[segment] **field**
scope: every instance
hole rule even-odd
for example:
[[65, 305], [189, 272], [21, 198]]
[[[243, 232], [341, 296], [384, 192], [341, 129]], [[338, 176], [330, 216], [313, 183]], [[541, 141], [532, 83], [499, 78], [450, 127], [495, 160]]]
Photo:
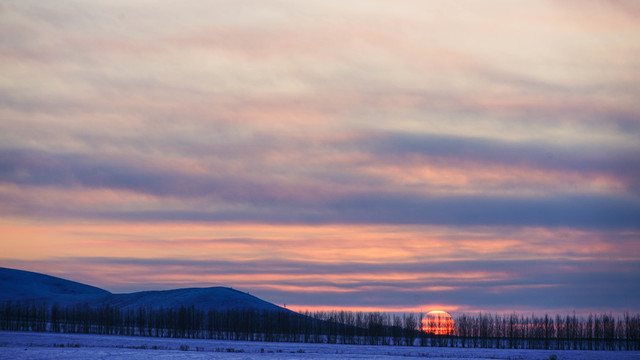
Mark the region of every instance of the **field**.
[[429, 359], [510, 359], [534, 359], [538, 360], [555, 358], [564, 360], [593, 359], [640, 359], [640, 352], [551, 351], [541, 350], [475, 349], [347, 345], [221, 341], [216, 340], [178, 339], [50, 333], [16, 332], [0, 331], [0, 359], [149, 359], [266, 359], [408, 359], [412, 358]]

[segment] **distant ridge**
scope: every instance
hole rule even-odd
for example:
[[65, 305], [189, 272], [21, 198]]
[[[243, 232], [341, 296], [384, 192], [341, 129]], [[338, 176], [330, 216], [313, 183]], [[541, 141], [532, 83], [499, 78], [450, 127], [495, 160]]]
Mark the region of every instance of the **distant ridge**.
[[105, 290], [76, 282], [44, 274], [27, 271], [5, 268], [0, 267], [0, 301], [8, 301], [38, 303], [52, 303], [56, 302], [60, 305], [66, 305], [80, 302], [92, 302], [113, 294]]
[[243, 292], [226, 287], [188, 288], [159, 291], [147, 291], [124, 294], [113, 294], [103, 289], [88, 285], [52, 276], [33, 272], [0, 267], [0, 302], [10, 301], [14, 302], [68, 306], [83, 304], [94, 306], [108, 305], [125, 309], [142, 307], [156, 309], [178, 308], [182, 306], [203, 310], [216, 310], [220, 311], [236, 309], [241, 310], [251, 309], [258, 311], [290, 311]]
[[151, 307], [155, 309], [166, 308], [177, 308], [181, 306], [192, 306], [197, 309], [204, 310], [220, 310], [243, 309], [251, 309], [259, 311], [289, 311], [285, 309], [243, 292], [226, 287], [210, 287], [206, 288], [188, 288], [159, 291], [148, 291], [125, 294], [113, 294], [107, 297], [103, 302], [112, 306], [123, 308]]

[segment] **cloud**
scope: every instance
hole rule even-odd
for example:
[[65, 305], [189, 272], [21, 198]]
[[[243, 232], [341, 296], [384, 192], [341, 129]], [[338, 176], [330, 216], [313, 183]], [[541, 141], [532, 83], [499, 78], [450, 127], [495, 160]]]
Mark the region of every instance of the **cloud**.
[[577, 230], [573, 228], [461, 226], [442, 227], [407, 225], [288, 225], [246, 223], [92, 222], [66, 222], [0, 223], [0, 229], [7, 237], [17, 240], [4, 247], [3, 266], [24, 268], [56, 275], [122, 292], [195, 286], [233, 286], [277, 303], [333, 307], [419, 310], [434, 304], [443, 304], [459, 310], [510, 311], [565, 311], [572, 308], [579, 312], [633, 309], [633, 301], [638, 295], [638, 255], [637, 230]]
[[[72, 263], [74, 269], [107, 269], [105, 276], [95, 272], [91, 281], [108, 282], [120, 289], [131, 289], [130, 285], [113, 283], [123, 271], [135, 273], [134, 282], [145, 282], [151, 289], [164, 289], [179, 286], [199, 286], [224, 285], [246, 290], [277, 303], [305, 303], [311, 306], [378, 307], [383, 308], [410, 307], [422, 304], [445, 304], [463, 309], [478, 309], [503, 312], [518, 307], [542, 312], [546, 309], [563, 309], [572, 308], [580, 312], [587, 312], [593, 309], [621, 311], [634, 309], [634, 300], [640, 291], [637, 285], [639, 269], [636, 261], [574, 260], [454, 261], [431, 261], [375, 264], [361, 263], [324, 263], [303, 261], [215, 261], [193, 260], [88, 257], [59, 259], [46, 261], [64, 271]], [[396, 278], [385, 281], [380, 278], [396, 273]]]
[[331, 205], [341, 217], [356, 222], [418, 223], [470, 225], [509, 225], [532, 226], [569, 226], [579, 228], [596, 228], [635, 227], [639, 220], [636, 214], [640, 208], [633, 200], [596, 197], [571, 197], [547, 199], [508, 199], [475, 197], [429, 198], [391, 198], [364, 196], [343, 201]]
[[364, 141], [369, 150], [382, 157], [389, 156], [396, 161], [416, 155], [424, 156], [428, 160], [453, 161], [457, 160], [489, 165], [497, 164], [537, 169], [590, 172], [607, 172], [637, 183], [640, 178], [640, 174], [631, 169], [636, 169], [638, 148], [626, 149], [619, 149], [614, 146], [593, 148], [585, 145], [570, 146], [570, 147], [541, 142], [509, 142], [486, 138], [443, 135], [392, 133], [378, 135]]
[[[478, 225], [568, 226], [580, 228], [636, 228], [639, 223], [640, 204], [632, 197], [623, 194], [554, 193], [544, 196], [517, 193], [518, 184], [514, 184], [516, 192], [509, 195], [483, 193], [482, 184], [476, 188], [477, 194], [422, 193], [401, 185], [385, 189], [385, 178], [365, 177], [357, 168], [360, 164], [351, 169], [341, 166], [332, 171], [325, 162], [307, 168], [308, 173], [289, 170], [290, 179], [278, 178], [268, 167], [264, 173], [251, 170], [253, 153], [261, 149], [259, 145], [245, 153], [228, 152], [228, 156], [245, 162], [246, 171], [230, 172], [226, 169], [233, 166], [233, 161], [223, 160], [217, 168], [201, 168], [180, 160], [174, 163], [159, 159], [129, 158], [52, 153], [40, 151], [4, 150], [0, 159], [2, 181], [24, 188], [26, 192], [14, 191], [3, 194], [6, 203], [21, 204], [25, 215], [31, 208], [51, 216], [162, 221], [167, 220], [198, 221], [249, 221], [287, 223], [364, 223]], [[507, 144], [482, 140], [416, 136], [390, 136], [354, 144], [338, 143], [337, 147], [363, 149], [380, 162], [366, 165], [402, 164], [408, 170], [416, 165], [415, 155], [420, 157], [417, 162], [456, 163], [495, 164], [526, 168], [576, 171], [581, 174], [606, 173], [612, 178], [628, 181], [632, 195], [639, 177], [631, 154], [625, 157], [585, 152], [578, 154], [560, 149]], [[29, 197], [27, 188], [51, 189], [52, 186], [81, 193], [89, 189], [122, 191], [152, 196], [157, 200], [148, 206], [125, 209], [114, 204], [107, 208], [85, 203], [78, 207], [54, 204]], [[320, 178], [312, 179], [311, 175], [327, 170]], [[361, 188], [350, 190], [349, 183], [360, 184]], [[285, 146], [277, 151], [296, 151]], [[155, 207], [158, 201], [167, 204], [161, 208]], [[264, 165], [254, 162], [258, 170]]]
[[[349, 304], [414, 304], [453, 301], [461, 308], [475, 301], [489, 309], [517, 303], [535, 307], [535, 299], [553, 307], [569, 305], [627, 304], [618, 298], [607, 303], [598, 290], [613, 284], [614, 293], [638, 300], [634, 267], [619, 268], [609, 260], [637, 260], [640, 187], [638, 36], [637, 7], [630, 2], [465, 2], [456, 5], [434, 2], [329, 1], [304, 5], [288, 0], [272, 3], [220, 3], [118, 2], [98, 0], [90, 3], [73, 1], [58, 5], [29, 1], [3, 4], [0, 13], [0, 145], [0, 227], [21, 241], [0, 244], [0, 253], [13, 255], [6, 261], [49, 260], [72, 275], [74, 265], [116, 286], [139, 286], [164, 265], [167, 284], [186, 282], [230, 269], [223, 281], [246, 281], [242, 276], [257, 276], [260, 265], [269, 270], [260, 283], [241, 282], [279, 299], [317, 305], [348, 299]], [[484, 289], [467, 280], [451, 285], [451, 278], [433, 279], [436, 265], [462, 277], [463, 273], [494, 274]], [[306, 284], [291, 275], [305, 270], [303, 258], [317, 276], [309, 280], [308, 295], [295, 293]], [[432, 267], [419, 263], [433, 253], [441, 257]], [[593, 286], [588, 282], [597, 275], [587, 265], [600, 269], [603, 277]], [[551, 292], [566, 288], [567, 298], [552, 300]], [[520, 274], [513, 281], [497, 276], [506, 270]], [[121, 268], [140, 270], [123, 281]], [[360, 274], [342, 282], [336, 273]], [[530, 274], [509, 261], [525, 261]], [[563, 276], [580, 259], [580, 271]], [[413, 298], [418, 287], [430, 296]], [[425, 276], [410, 278], [413, 268]], [[354, 298], [331, 297], [337, 291]]]

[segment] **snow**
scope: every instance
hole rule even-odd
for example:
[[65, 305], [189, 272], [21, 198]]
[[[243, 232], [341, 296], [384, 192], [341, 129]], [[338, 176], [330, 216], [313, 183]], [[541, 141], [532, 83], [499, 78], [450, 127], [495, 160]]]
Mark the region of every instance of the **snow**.
[[475, 349], [378, 346], [252, 342], [189, 339], [175, 339], [74, 334], [19, 332], [8, 332], [0, 331], [0, 359], [130, 359], [240, 359], [244, 360], [249, 359], [383, 359], [387, 360], [416, 358], [425, 359], [485, 359], [536, 360], [549, 359], [553, 354], [560, 360], [632, 359], [640, 360], [640, 352], [553, 351], [541, 350]]
[[246, 293], [226, 287], [188, 288], [157, 291], [147, 291], [124, 294], [114, 294], [99, 288], [43, 274], [0, 267], [0, 302], [11, 301], [18, 303], [58, 304], [63, 307], [87, 303], [92, 306], [108, 305], [122, 309], [135, 309], [141, 307], [157, 309], [179, 308], [180, 306], [193, 307], [199, 310], [207, 310], [214, 309], [220, 311], [231, 309], [253, 309], [259, 311], [289, 311], [278, 306]]
[[0, 301], [8, 301], [21, 302], [28, 301], [38, 303], [46, 303], [50, 304], [55, 302], [62, 306], [71, 305], [80, 302], [91, 302], [106, 296], [111, 295], [108, 291], [95, 287], [47, 275], [31, 272], [0, 267], [0, 297]]
[[171, 308], [175, 309], [181, 306], [193, 306], [197, 309], [207, 310], [212, 309], [223, 311], [228, 309], [241, 308], [241, 309], [250, 308], [260, 311], [285, 311], [284, 309], [253, 296], [230, 288], [222, 287], [211, 287], [207, 288], [188, 288], [160, 291], [147, 291], [128, 294], [114, 294], [103, 302], [122, 309], [143, 307], [148, 305], [155, 309], [164, 308]]

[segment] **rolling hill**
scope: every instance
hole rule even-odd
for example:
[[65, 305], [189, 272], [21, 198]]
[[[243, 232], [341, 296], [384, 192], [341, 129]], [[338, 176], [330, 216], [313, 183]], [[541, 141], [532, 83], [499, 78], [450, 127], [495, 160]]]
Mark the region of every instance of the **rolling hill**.
[[193, 307], [200, 310], [209, 310], [252, 309], [258, 311], [290, 311], [246, 293], [225, 287], [192, 288], [158, 291], [147, 291], [124, 294], [114, 294], [100, 288], [39, 273], [0, 267], [0, 302], [11, 302], [42, 304], [55, 304], [66, 306], [86, 303], [92, 306], [108, 305], [126, 309], [144, 307], [150, 307], [154, 309], [184, 307]]
[[86, 302], [93, 303], [113, 294], [105, 290], [95, 287], [43, 274], [33, 272], [4, 268], [0, 268], [0, 302], [11, 301], [17, 302], [40, 303], [57, 303], [60, 305], [71, 305], [80, 302]]
[[287, 310], [248, 294], [240, 291], [225, 287], [211, 287], [207, 288], [188, 288], [160, 291], [148, 291], [125, 294], [112, 294], [102, 301], [116, 307], [125, 308], [135, 308], [143, 306], [150, 306], [155, 309], [164, 308], [176, 308], [183, 305], [188, 307], [192, 306], [197, 309], [204, 310], [252, 309], [259, 311], [289, 311]]

